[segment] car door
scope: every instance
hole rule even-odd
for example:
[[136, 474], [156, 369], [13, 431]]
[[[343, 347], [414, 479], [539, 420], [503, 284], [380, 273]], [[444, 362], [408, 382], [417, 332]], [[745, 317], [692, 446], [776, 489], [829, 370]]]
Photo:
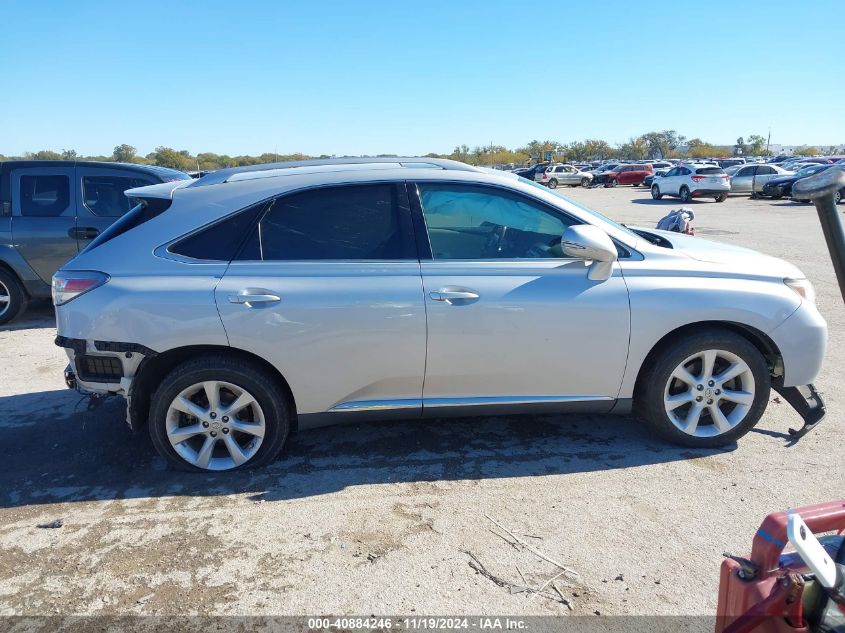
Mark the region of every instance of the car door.
[[408, 413], [420, 413], [425, 360], [426, 321], [419, 265], [404, 182], [322, 187], [278, 196], [263, 209], [256, 230], [216, 287], [215, 299], [231, 345], [263, 357], [279, 370], [289, 384], [300, 415], [323, 413], [404, 409]]
[[423, 402], [425, 415], [437, 415], [442, 409], [491, 404], [502, 406], [576, 402], [609, 403], [618, 393], [627, 355], [629, 331], [628, 292], [618, 267], [606, 282], [589, 281], [584, 261], [567, 258], [560, 249], [561, 237], [567, 226], [579, 221], [532, 197], [507, 189], [488, 185], [442, 182], [418, 182], [411, 189], [415, 210], [422, 218], [431, 251], [420, 260], [428, 319], [428, 342]]
[[752, 184], [757, 167], [756, 165], [750, 165], [739, 169], [730, 180], [731, 188], [731, 193], [744, 193], [751, 192], [752, 188]]
[[18, 251], [44, 283], [50, 284], [52, 276], [63, 264], [75, 257], [78, 251], [75, 233], [75, 180], [73, 167], [44, 167], [15, 168], [11, 174], [12, 208], [12, 237]]
[[573, 167], [568, 165], [562, 167], [561, 182], [568, 185], [578, 184], [580, 181], [577, 174], [577, 170]]
[[779, 175], [776, 169], [768, 165], [758, 165], [753, 180], [752, 184], [754, 192], [762, 192], [764, 184]]
[[88, 243], [124, 214], [131, 208], [131, 201], [124, 195], [124, 191], [131, 188], [156, 184], [161, 181], [148, 174], [126, 169], [117, 169], [79, 165], [77, 169], [77, 215], [76, 234], [79, 250], [84, 249]]
[[669, 170], [666, 175], [659, 179], [656, 183], [658, 186], [661, 193], [669, 195], [678, 195], [681, 177], [681, 167], [676, 167]]

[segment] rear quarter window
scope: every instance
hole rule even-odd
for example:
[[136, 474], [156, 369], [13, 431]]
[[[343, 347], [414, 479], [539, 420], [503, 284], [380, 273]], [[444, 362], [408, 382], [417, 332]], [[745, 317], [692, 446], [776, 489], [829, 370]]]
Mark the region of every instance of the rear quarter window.
[[725, 174], [724, 170], [720, 168], [716, 167], [707, 167], [703, 168], [696, 169], [696, 173], [702, 175], [721, 175]]
[[253, 206], [217, 221], [195, 232], [171, 245], [168, 249], [170, 253], [197, 260], [231, 261], [238, 255], [240, 259], [249, 260], [261, 259], [258, 244], [258, 236], [255, 229], [258, 216], [269, 206], [266, 201]]

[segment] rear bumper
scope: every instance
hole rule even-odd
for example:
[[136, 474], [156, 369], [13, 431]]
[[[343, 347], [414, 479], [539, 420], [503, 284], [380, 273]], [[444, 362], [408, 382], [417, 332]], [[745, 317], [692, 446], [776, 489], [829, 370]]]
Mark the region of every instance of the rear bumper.
[[719, 189], [698, 189], [691, 191], [691, 197], [715, 197], [721, 195], [726, 195], [731, 192], [729, 188], [721, 188]]
[[65, 348], [70, 363], [64, 371], [64, 379], [67, 387], [81, 392], [102, 395], [112, 393], [126, 396], [130, 392], [132, 381], [142, 360], [157, 355], [155, 351], [138, 344], [131, 343], [100, 341], [89, 341], [58, 336], [54, 340], [56, 345]]

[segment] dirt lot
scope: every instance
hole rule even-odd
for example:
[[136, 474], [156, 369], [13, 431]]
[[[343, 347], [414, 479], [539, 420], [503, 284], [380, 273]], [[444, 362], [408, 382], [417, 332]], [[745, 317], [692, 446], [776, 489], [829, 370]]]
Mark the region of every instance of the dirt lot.
[[[0, 614], [504, 614], [708, 614], [714, 611], [722, 551], [748, 552], [757, 525], [770, 511], [841, 497], [845, 471], [842, 453], [845, 395], [836, 388], [845, 356], [843, 306], [813, 207], [735, 197], [724, 203], [693, 202], [699, 236], [745, 245], [797, 263], [817, 286], [819, 305], [831, 328], [831, 342], [819, 386], [828, 403], [829, 417], [817, 430], [793, 446], [785, 432], [800, 421], [788, 405], [772, 402], [759, 427], [736, 446], [719, 452], [676, 449], [647, 437], [634, 418], [597, 416], [506, 418], [354, 426], [300, 433], [271, 467], [243, 475], [193, 476], [167, 470], [146, 435], [132, 436], [124, 424], [122, 402], [116, 399], [91, 412], [63, 384], [64, 352], [51, 343], [55, 334], [50, 306], [32, 309], [24, 320], [0, 332]], [[564, 190], [564, 193], [625, 223], [651, 226], [678, 201], [653, 202], [644, 189]], [[493, 575], [511, 584], [538, 586], [558, 572], [556, 566], [527, 551], [511, 547], [486, 514], [549, 557], [578, 571], [580, 578], [561, 576], [555, 584], [570, 599], [573, 610], [551, 597], [512, 592], [473, 570], [470, 552]], [[58, 520], [62, 527], [39, 527]]]

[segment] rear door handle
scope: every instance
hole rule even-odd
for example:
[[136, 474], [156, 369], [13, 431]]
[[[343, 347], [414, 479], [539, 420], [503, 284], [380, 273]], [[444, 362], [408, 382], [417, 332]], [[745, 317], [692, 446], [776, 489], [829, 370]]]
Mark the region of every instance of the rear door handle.
[[480, 296], [477, 292], [468, 289], [462, 290], [455, 290], [447, 288], [443, 288], [429, 293], [430, 299], [443, 302], [462, 304], [478, 300]]
[[264, 304], [273, 303], [281, 301], [281, 297], [268, 292], [266, 293], [242, 293], [229, 295], [228, 299], [231, 304], [245, 304], [250, 307], [254, 304]]
[[99, 229], [92, 227], [76, 227], [68, 230], [68, 236], [74, 239], [83, 239], [88, 240], [96, 238], [100, 233]]

